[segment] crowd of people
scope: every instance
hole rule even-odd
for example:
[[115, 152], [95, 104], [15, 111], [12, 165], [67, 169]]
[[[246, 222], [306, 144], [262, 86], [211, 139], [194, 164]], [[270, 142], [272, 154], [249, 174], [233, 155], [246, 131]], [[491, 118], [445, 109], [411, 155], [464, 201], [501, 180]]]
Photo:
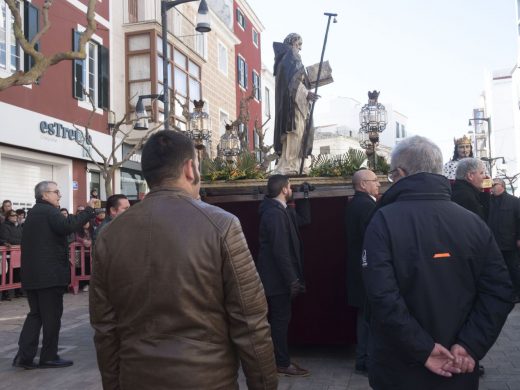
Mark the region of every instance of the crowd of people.
[[[243, 370], [249, 389], [276, 390], [279, 375], [303, 377], [311, 373], [290, 358], [287, 340], [293, 298], [306, 292], [303, 245], [298, 227], [312, 223], [307, 184], [302, 185], [303, 199], [293, 202], [290, 177], [275, 173], [268, 179], [266, 198], [260, 203], [259, 253], [255, 264], [237, 217], [200, 199], [199, 163], [193, 142], [179, 132], [159, 131], [149, 138], [142, 151], [142, 172], [151, 190], [143, 200], [130, 208], [127, 198], [119, 194], [107, 199], [106, 218], [96, 217], [92, 201], [73, 216], [59, 209], [60, 190], [54, 181], [40, 182], [35, 189], [36, 205], [27, 215], [21, 236], [22, 254], [21, 280], [31, 307], [20, 335], [19, 349], [12, 365], [26, 369], [66, 367], [74, 363], [57, 355], [60, 318], [63, 310], [63, 294], [70, 278], [67, 254], [68, 237], [74, 232], [75, 240], [92, 249], [92, 270], [89, 295], [90, 320], [95, 332], [94, 341], [104, 389], [137, 388], [236, 389], [239, 362]], [[389, 180], [394, 183], [380, 198], [378, 177], [369, 169], [356, 172], [352, 180], [355, 192], [345, 214], [348, 251], [348, 304], [358, 308], [357, 329], [356, 372], [367, 374], [373, 389], [478, 389], [478, 364], [495, 342], [519, 294], [520, 200], [505, 191], [505, 182], [495, 178], [491, 193], [482, 196], [486, 173], [481, 161], [470, 156], [457, 159], [453, 179], [444, 177], [441, 150], [426, 138], [415, 136], [401, 141], [392, 152]], [[43, 325], [43, 340], [39, 363], [35, 364], [39, 332]]]

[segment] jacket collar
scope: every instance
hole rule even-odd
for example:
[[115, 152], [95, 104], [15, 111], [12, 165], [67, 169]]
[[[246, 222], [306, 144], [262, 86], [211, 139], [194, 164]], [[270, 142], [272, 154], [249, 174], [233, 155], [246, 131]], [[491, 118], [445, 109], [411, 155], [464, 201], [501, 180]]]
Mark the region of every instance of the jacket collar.
[[418, 173], [403, 178], [398, 181], [389, 188], [382, 197], [380, 203], [380, 207], [387, 205], [400, 200], [418, 200], [422, 199], [441, 200], [445, 200], [449, 201], [451, 198], [451, 189], [449, 180], [444, 176], [438, 174], [426, 173]]
[[371, 200], [375, 203], [376, 201], [371, 195], [365, 192], [361, 191], [355, 191], [354, 197], [355, 196], [360, 197], [363, 197]]
[[470, 190], [476, 194], [478, 196], [480, 192], [480, 190], [479, 190], [466, 180], [456, 179], [454, 185], [454, 189], [463, 189]]
[[189, 198], [194, 200], [193, 196], [183, 189], [179, 188], [180, 187], [166, 186], [158, 186], [151, 190], [146, 196], [147, 197], [168, 193], [180, 196]]

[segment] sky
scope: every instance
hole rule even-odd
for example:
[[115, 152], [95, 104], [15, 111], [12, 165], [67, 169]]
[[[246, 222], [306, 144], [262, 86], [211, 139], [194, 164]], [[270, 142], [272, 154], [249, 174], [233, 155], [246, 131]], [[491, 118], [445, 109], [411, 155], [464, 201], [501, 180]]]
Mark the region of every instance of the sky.
[[515, 0], [299, 0], [247, 0], [266, 29], [261, 33], [262, 61], [271, 67], [273, 58], [272, 41], [282, 41], [291, 32], [299, 33], [303, 37], [302, 60], [306, 66], [319, 62], [327, 23], [325, 12], [338, 14], [337, 23], [331, 23], [325, 53], [325, 60], [329, 60], [333, 71], [334, 83], [320, 89], [318, 93], [324, 97], [351, 97], [364, 103], [368, 101], [367, 90], [380, 90], [379, 101], [383, 104], [392, 104], [393, 108], [408, 117], [408, 131], [431, 139], [441, 146], [446, 162], [453, 151], [453, 139], [469, 132], [468, 119], [473, 116], [473, 110], [484, 87], [485, 75], [492, 70], [511, 69], [516, 65], [518, 39]]

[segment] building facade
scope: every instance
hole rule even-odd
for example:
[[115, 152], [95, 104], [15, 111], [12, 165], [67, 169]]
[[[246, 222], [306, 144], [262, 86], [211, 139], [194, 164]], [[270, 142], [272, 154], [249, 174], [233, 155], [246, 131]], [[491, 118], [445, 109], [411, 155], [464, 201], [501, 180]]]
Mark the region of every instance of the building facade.
[[[110, 67], [109, 53], [111, 44], [110, 1], [97, 3], [95, 19], [99, 27], [86, 46], [87, 56], [85, 60], [63, 61], [49, 68], [35, 85], [11, 87], [0, 93], [0, 112], [5, 122], [0, 129], [0, 199], [11, 199], [15, 208], [30, 208], [34, 203], [34, 186], [41, 180], [51, 180], [57, 182], [62, 193], [61, 206], [71, 209], [87, 203], [91, 189], [95, 189], [104, 197], [104, 183], [101, 173], [80, 143], [84, 142], [95, 160], [100, 161], [99, 156], [93, 149], [94, 144], [103, 154], [111, 152], [111, 140], [107, 124], [111, 98], [110, 89]], [[62, 4], [54, 4], [49, 11], [50, 28], [41, 38], [37, 48], [46, 56], [59, 52], [69, 51], [78, 49], [79, 33], [85, 30], [87, 6], [76, 0], [64, 0]], [[19, 70], [30, 70], [31, 58], [25, 55], [15, 39], [11, 26], [12, 16], [5, 2], [0, 0], [1, 23], [0, 30], [0, 77], [6, 77]], [[42, 27], [39, 23], [44, 0], [19, 3], [26, 36], [31, 37]], [[89, 137], [86, 138], [85, 126], [89, 128]]]

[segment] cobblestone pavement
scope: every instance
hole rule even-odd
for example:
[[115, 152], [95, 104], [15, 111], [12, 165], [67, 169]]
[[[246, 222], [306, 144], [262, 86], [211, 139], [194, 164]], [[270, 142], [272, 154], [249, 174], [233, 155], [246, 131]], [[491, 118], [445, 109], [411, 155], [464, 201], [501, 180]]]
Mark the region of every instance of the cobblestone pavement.
[[[0, 389], [25, 390], [41, 389], [64, 390], [100, 390], [101, 386], [92, 339], [93, 332], [89, 324], [88, 315], [88, 294], [82, 293], [75, 295], [65, 294], [59, 353], [65, 358], [75, 360], [72, 367], [61, 369], [35, 370], [28, 371], [11, 367], [11, 363], [17, 349], [17, 341], [28, 307], [25, 299], [14, 299], [10, 302], [0, 302]], [[302, 366], [309, 369], [313, 375], [306, 378], [280, 378], [279, 390], [370, 390], [367, 379], [353, 372], [354, 360], [354, 352], [352, 348], [299, 348], [292, 351], [293, 358]], [[480, 389], [489, 390], [520, 390], [520, 310], [518, 306], [510, 315], [507, 323], [498, 341], [483, 362], [487, 373], [481, 381]], [[243, 376], [240, 375], [240, 389], [247, 389]]]

